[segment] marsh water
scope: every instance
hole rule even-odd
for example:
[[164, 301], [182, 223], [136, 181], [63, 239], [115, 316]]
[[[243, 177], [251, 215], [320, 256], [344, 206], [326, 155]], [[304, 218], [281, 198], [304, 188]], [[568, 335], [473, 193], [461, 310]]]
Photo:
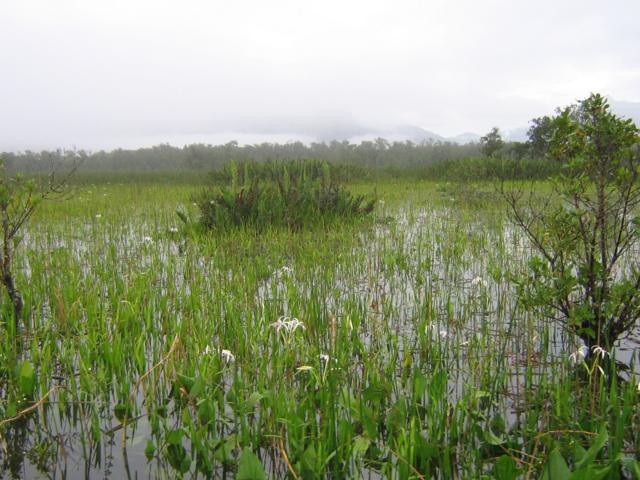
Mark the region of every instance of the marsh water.
[[[31, 286], [31, 324], [20, 331], [17, 361], [53, 362], [40, 370], [37, 408], [4, 426], [0, 452], [4, 478], [176, 478], [176, 461], [161, 453], [173, 442], [166, 437], [180, 425], [189, 425], [184, 408], [199, 409], [201, 396], [181, 390], [175, 379], [182, 375], [196, 378], [199, 370], [186, 366], [224, 348], [233, 348], [234, 362], [217, 359], [216, 395], [226, 398], [226, 406], [217, 412], [215, 434], [223, 442], [240, 442], [245, 421], [260, 423], [260, 408], [245, 411], [245, 420], [235, 404], [236, 388], [266, 395], [262, 382], [251, 375], [275, 375], [267, 359], [295, 347], [287, 379], [304, 391], [303, 377], [309, 370], [326, 377], [334, 368], [349, 378], [351, 392], [357, 392], [368, 379], [361, 359], [344, 359], [334, 346], [339, 335], [360, 343], [358, 350], [389, 366], [391, 390], [389, 404], [411, 393], [402, 386], [408, 368], [420, 370], [425, 357], [437, 351], [446, 379], [446, 401], [451, 405], [463, 397], [469, 386], [483, 387], [500, 382], [500, 388], [488, 393], [509, 427], [517, 424], [531, 399], [527, 397], [540, 379], [575, 368], [567, 358], [581, 345], [558, 324], [519, 307], [511, 277], [524, 270], [531, 252], [525, 238], [499, 215], [461, 216], [453, 206], [408, 206], [382, 213], [374, 225], [360, 230], [356, 236], [329, 238], [324, 256], [309, 259], [310, 252], [269, 258], [267, 241], [247, 250], [220, 244], [212, 251], [201, 248], [194, 239], [171, 233], [173, 224], [160, 220], [115, 225], [96, 217], [54, 230], [39, 223], [23, 241], [24, 257], [22, 280]], [[617, 344], [615, 357], [638, 372], [640, 333], [637, 328]], [[289, 472], [280, 450], [263, 446], [261, 461], [272, 478], [281, 478]], [[306, 327], [288, 337], [275, 333], [273, 325], [280, 317], [298, 318]], [[208, 475], [234, 478], [235, 466], [222, 458]], [[384, 475], [369, 465], [359, 470], [362, 477], [380, 478]], [[185, 440], [176, 442], [190, 455], [192, 445]], [[185, 475], [208, 476], [190, 466]], [[178, 335], [183, 349], [169, 350]], [[316, 357], [324, 351], [332, 357], [324, 363]], [[131, 401], [122, 417], [123, 398]], [[127, 336], [137, 334], [135, 341], [128, 342]], [[50, 325], [50, 336], [42, 333]]]

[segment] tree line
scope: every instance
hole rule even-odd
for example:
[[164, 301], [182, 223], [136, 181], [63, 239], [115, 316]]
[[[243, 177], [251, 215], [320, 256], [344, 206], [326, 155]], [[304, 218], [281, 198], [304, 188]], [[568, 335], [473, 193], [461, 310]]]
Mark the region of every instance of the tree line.
[[[421, 167], [435, 164], [442, 161], [485, 156], [482, 142], [461, 145], [449, 142], [389, 142], [381, 138], [356, 144], [345, 141], [339, 141], [305, 144], [298, 141], [284, 144], [266, 143], [251, 145], [240, 145], [234, 141], [222, 145], [194, 144], [178, 147], [165, 144], [131, 150], [123, 149], [93, 152], [67, 150], [10, 152], [2, 154], [7, 171], [17, 171], [26, 173], [50, 171], [53, 164], [59, 169], [69, 164], [81, 163], [83, 171], [106, 171], [211, 170], [218, 169], [231, 161], [250, 160], [254, 161], [303, 159], [310, 158], [332, 162], [359, 165], [365, 167]], [[507, 142], [501, 145], [501, 155], [513, 158], [521, 158], [531, 156], [527, 143]]]

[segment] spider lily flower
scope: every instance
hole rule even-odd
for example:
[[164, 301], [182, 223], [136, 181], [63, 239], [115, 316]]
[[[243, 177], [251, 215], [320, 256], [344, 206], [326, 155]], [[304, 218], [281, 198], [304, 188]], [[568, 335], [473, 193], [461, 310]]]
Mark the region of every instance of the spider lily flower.
[[589, 348], [584, 345], [580, 346], [576, 351], [569, 355], [569, 358], [573, 365], [576, 365], [583, 362], [586, 357], [587, 357], [589, 353]]
[[230, 350], [224, 349], [214, 349], [209, 346], [207, 346], [204, 351], [205, 355], [215, 354], [219, 354], [226, 364], [235, 362], [235, 356]]
[[234, 354], [230, 351], [223, 348], [220, 352], [221, 358], [227, 362], [225, 363], [230, 363], [235, 362], [235, 358]]
[[286, 334], [290, 334], [295, 332], [299, 328], [303, 330], [306, 329], [303, 323], [298, 319], [294, 317], [282, 316], [275, 322], [271, 324], [271, 327], [275, 328], [277, 333], [280, 333], [283, 329]]
[[606, 357], [610, 356], [609, 352], [608, 352], [601, 347], [596, 345], [592, 347], [592, 351], [594, 355], [603, 359]]
[[293, 268], [290, 267], [285, 265], [285, 266], [275, 270], [273, 273], [274, 276], [279, 277], [289, 276], [293, 275]]

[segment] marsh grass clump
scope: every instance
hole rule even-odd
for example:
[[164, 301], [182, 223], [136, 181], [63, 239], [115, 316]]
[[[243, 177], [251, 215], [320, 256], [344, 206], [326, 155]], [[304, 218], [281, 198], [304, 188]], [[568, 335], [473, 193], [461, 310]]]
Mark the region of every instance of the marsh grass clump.
[[194, 199], [200, 210], [200, 223], [207, 230], [226, 230], [233, 227], [246, 226], [260, 230], [270, 227], [284, 227], [294, 230], [309, 226], [364, 217], [373, 211], [376, 201], [375, 197], [368, 198], [364, 195], [353, 195], [332, 177], [330, 164], [326, 162], [306, 160], [272, 161], [258, 165], [252, 162], [232, 163], [229, 167], [229, 180], [226, 185], [214, 187], [203, 192]]

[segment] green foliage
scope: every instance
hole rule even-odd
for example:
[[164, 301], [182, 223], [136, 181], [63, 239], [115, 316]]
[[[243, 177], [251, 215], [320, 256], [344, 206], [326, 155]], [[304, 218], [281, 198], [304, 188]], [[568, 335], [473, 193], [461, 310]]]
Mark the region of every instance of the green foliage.
[[503, 148], [505, 144], [499, 131], [498, 127], [493, 127], [486, 135], [480, 138], [481, 149], [484, 154], [489, 157], [493, 157]]
[[242, 452], [238, 461], [238, 469], [236, 477], [237, 480], [266, 480], [266, 476], [263, 465], [258, 457], [252, 452], [250, 448], [245, 448]]
[[620, 471], [623, 466], [631, 473], [632, 478], [640, 478], [638, 467], [639, 463], [632, 458], [621, 455], [616, 456], [606, 455], [605, 446], [609, 440], [609, 436], [606, 430], [602, 429], [592, 442], [588, 449], [583, 448], [579, 443], [575, 442], [571, 452], [564, 457], [559, 447], [552, 449], [542, 469], [541, 480], [595, 480], [607, 478], [620, 478]]
[[521, 297], [527, 305], [545, 308], [550, 316], [561, 319], [570, 330], [580, 336], [588, 347], [599, 345], [609, 350], [618, 337], [629, 330], [640, 316], [640, 266], [633, 251], [638, 242], [640, 198], [638, 140], [639, 130], [632, 121], [619, 118], [612, 114], [605, 99], [599, 95], [593, 95], [578, 104], [565, 109], [553, 119], [553, 131], [548, 147], [548, 155], [562, 166], [562, 171], [555, 181], [552, 194], [544, 198], [534, 195], [525, 196], [521, 190], [504, 192], [511, 209], [512, 219], [527, 234], [538, 254], [531, 260], [529, 274], [521, 283]]
[[231, 165], [226, 174], [229, 184], [206, 191], [195, 199], [201, 213], [200, 223], [208, 230], [224, 230], [231, 227], [246, 226], [260, 230], [270, 227], [287, 227], [293, 230], [298, 230], [303, 227], [329, 222], [340, 219], [351, 219], [369, 214], [373, 211], [376, 199], [358, 195], [353, 195], [333, 180], [331, 173], [331, 168], [328, 163], [316, 161], [275, 161], [258, 165], [248, 162]]
[[28, 361], [24, 361], [16, 366], [19, 391], [23, 396], [31, 398], [33, 394], [35, 389], [36, 381], [36, 374], [33, 365]]
[[534, 160], [530, 159], [505, 158], [496, 157], [482, 158], [453, 159], [439, 162], [419, 168], [394, 171], [393, 176], [409, 176], [428, 179], [443, 180], [454, 182], [474, 182], [498, 179], [511, 180], [544, 180], [559, 172], [559, 165], [555, 162], [538, 159]]
[[527, 133], [529, 139], [528, 143], [531, 153], [534, 158], [543, 158], [547, 155], [550, 141], [551, 142], [554, 131], [554, 120], [548, 116], [544, 116], [532, 120], [531, 123], [532, 124]]
[[236, 187], [240, 185], [246, 185], [256, 180], [276, 182], [287, 177], [298, 177], [303, 176], [307, 179], [314, 180], [321, 180], [326, 183], [343, 183], [367, 178], [368, 174], [367, 170], [362, 166], [353, 164], [328, 162], [317, 159], [283, 160], [269, 159], [261, 162], [245, 160], [239, 162], [231, 161], [225, 164], [222, 168], [215, 171], [210, 176], [215, 185], [231, 185]]

